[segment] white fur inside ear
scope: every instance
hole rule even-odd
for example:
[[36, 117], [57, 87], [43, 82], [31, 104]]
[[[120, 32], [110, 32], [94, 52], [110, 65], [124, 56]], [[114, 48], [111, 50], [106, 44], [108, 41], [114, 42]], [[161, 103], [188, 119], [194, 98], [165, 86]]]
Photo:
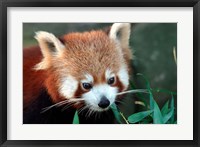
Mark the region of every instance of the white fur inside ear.
[[[130, 33], [131, 26], [130, 23], [114, 23], [111, 28], [109, 35], [110, 38], [116, 41], [119, 41], [122, 47], [125, 48], [129, 47], [129, 43]], [[120, 33], [120, 38], [117, 38], [117, 34]]]
[[125, 88], [124, 90], [128, 88], [129, 82], [129, 78], [128, 69], [126, 65], [122, 65], [118, 73], [119, 80], [121, 81]]
[[41, 31], [37, 32], [36, 33], [35, 38], [38, 42], [42, 53], [43, 54], [43, 58], [41, 62], [37, 64], [34, 68], [36, 70], [42, 70], [46, 69], [50, 66], [51, 62], [51, 60], [53, 57], [57, 57], [61, 56], [64, 50], [65, 46], [61, 43], [59, 39], [57, 38], [52, 34], [47, 32]]
[[66, 76], [68, 77], [62, 79], [61, 84], [59, 91], [62, 96], [65, 96], [63, 97], [70, 99], [68, 98], [73, 98], [74, 95], [78, 87], [78, 82], [74, 77], [69, 75], [70, 76]]
[[43, 31], [38, 31], [40, 32], [36, 32], [35, 38], [38, 42], [42, 52], [44, 56], [48, 56], [52, 54], [52, 52], [50, 46], [49, 48], [49, 44], [50, 44], [55, 47], [55, 52], [53, 54], [58, 54], [62, 51], [65, 46], [61, 43], [59, 39], [55, 37], [52, 33], [45, 32]]

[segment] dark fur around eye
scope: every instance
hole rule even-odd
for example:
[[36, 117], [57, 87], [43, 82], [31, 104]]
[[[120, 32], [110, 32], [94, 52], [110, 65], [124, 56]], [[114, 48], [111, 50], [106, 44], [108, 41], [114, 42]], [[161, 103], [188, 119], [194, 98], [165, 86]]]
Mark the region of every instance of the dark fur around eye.
[[83, 88], [87, 90], [90, 90], [92, 87], [93, 86], [89, 83], [82, 83]]
[[115, 78], [113, 77], [112, 77], [108, 79], [107, 83], [110, 85], [111, 85], [115, 82]]

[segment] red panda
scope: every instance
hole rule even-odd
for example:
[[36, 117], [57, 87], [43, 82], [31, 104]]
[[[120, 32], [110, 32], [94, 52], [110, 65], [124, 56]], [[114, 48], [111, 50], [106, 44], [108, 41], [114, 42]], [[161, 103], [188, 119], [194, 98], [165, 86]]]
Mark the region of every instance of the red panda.
[[[132, 55], [129, 43], [130, 31], [131, 27], [129, 23], [115, 23], [110, 27], [109, 31], [99, 30], [93, 30], [88, 32], [78, 33], [71, 33], [64, 35], [60, 38], [55, 37], [53, 34], [46, 32], [40, 31], [36, 33], [35, 37], [39, 44], [37, 47], [27, 48], [23, 50], [23, 108], [24, 114], [23, 119], [23, 123], [72, 123], [74, 112], [77, 110], [83, 111], [80, 114], [80, 123], [114, 123], [113, 115], [109, 108], [115, 101], [118, 93], [127, 89], [129, 84], [129, 73], [130, 69], [129, 65]], [[42, 114], [42, 108], [49, 106], [53, 106], [47, 111]], [[61, 102], [66, 102], [63, 106]], [[54, 104], [58, 104], [54, 108]], [[95, 116], [97, 112], [99, 116]], [[69, 105], [69, 108], [64, 108]]]

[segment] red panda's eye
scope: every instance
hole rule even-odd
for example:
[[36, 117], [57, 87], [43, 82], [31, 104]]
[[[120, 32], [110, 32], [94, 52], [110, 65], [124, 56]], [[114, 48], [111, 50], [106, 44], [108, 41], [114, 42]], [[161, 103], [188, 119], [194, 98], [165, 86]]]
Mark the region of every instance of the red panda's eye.
[[87, 90], [88, 90], [92, 88], [92, 85], [89, 83], [82, 83], [83, 88]]
[[108, 79], [107, 83], [110, 85], [111, 85], [115, 82], [115, 78], [113, 77], [112, 77]]

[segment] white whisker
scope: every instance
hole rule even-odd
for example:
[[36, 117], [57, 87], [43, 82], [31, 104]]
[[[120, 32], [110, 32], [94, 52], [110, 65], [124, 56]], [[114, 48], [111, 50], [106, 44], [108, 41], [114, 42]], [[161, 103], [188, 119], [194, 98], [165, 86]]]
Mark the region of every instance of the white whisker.
[[89, 113], [88, 117], [92, 116], [92, 115], [95, 111], [96, 110], [90, 109], [90, 113]]
[[136, 89], [138, 90], [133, 90], [125, 91], [118, 93], [117, 94], [117, 95], [121, 95], [129, 93], [149, 93], [147, 89]]
[[69, 108], [75, 104], [77, 102], [71, 102], [69, 103], [65, 106], [63, 107], [61, 111], [63, 111]]
[[78, 110], [78, 112], [79, 114], [86, 109], [90, 107], [86, 105], [86, 106], [83, 107]]
[[43, 113], [47, 111], [56, 106], [60, 107], [61, 106], [69, 102], [77, 102], [84, 101], [84, 99], [82, 98], [69, 98], [71, 99], [67, 99], [63, 101], [61, 101], [57, 103], [50, 106], [46, 107], [42, 109], [41, 113]]
[[95, 120], [97, 120], [98, 114], [98, 112], [96, 112], [95, 115]]
[[69, 102], [67, 101], [62, 101], [64, 102], [54, 106], [59, 107]]
[[87, 107], [89, 108], [85, 115], [86, 119], [90, 118], [89, 117], [89, 115], [91, 111], [91, 106]]
[[87, 116], [89, 112], [90, 109], [89, 108], [85, 115], [86, 120], [88, 117]]

